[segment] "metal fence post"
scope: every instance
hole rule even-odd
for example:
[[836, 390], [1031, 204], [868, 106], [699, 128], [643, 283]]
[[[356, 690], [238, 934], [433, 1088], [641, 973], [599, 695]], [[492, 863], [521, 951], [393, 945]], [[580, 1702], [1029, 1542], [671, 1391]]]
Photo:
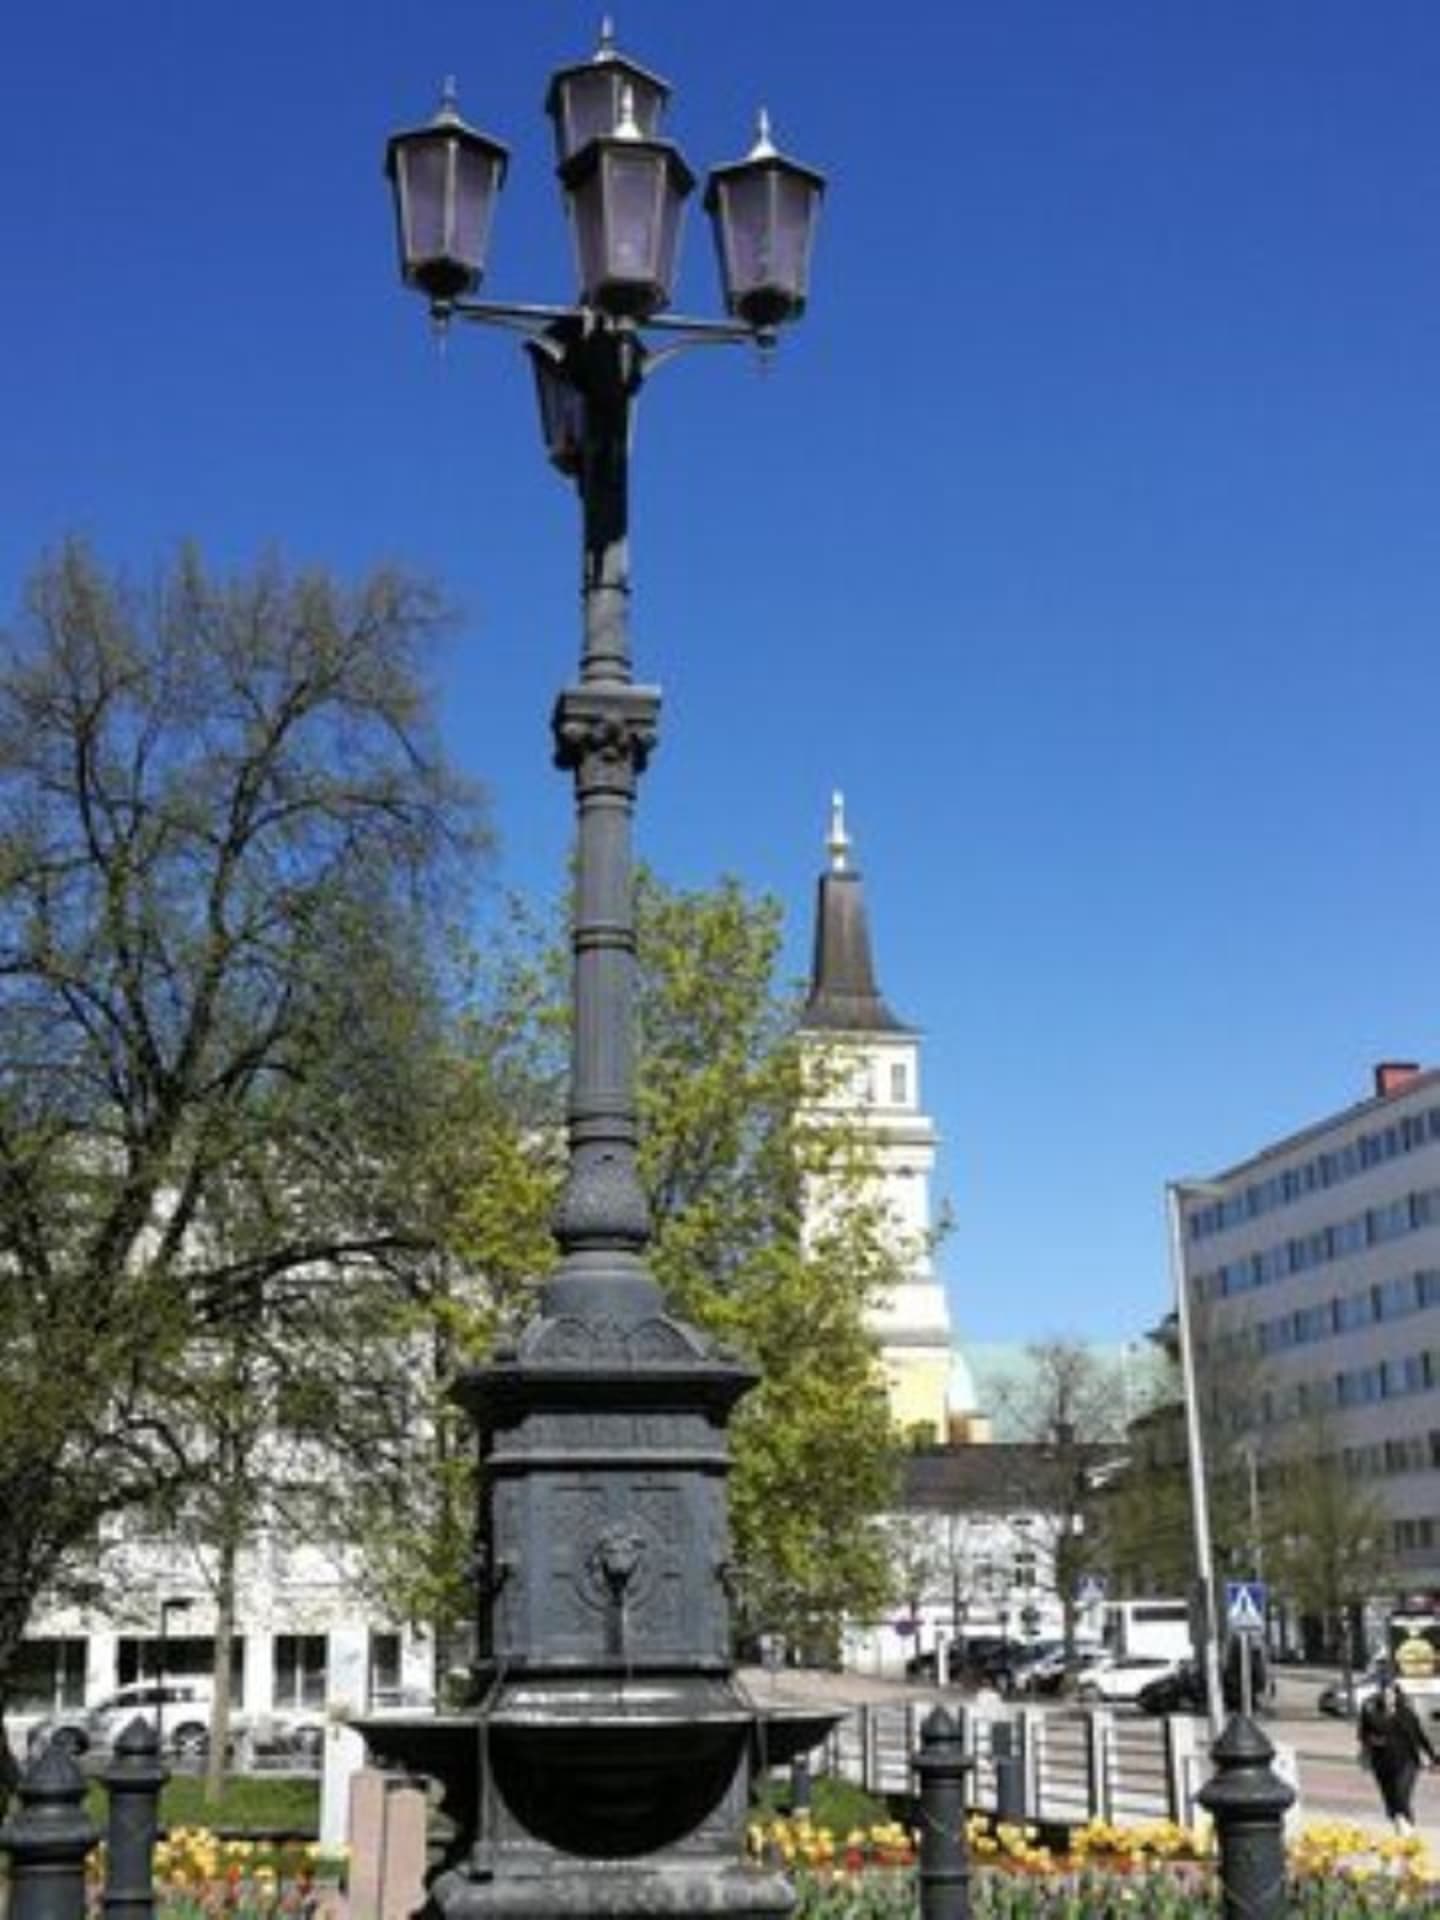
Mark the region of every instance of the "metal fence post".
[[8, 1920], [84, 1920], [86, 1856], [101, 1836], [83, 1808], [87, 1784], [76, 1763], [61, 1744], [53, 1742], [24, 1770], [15, 1792], [19, 1810], [0, 1830], [0, 1847], [10, 1852], [11, 1880]]
[[1287, 1895], [1283, 1820], [1295, 1797], [1292, 1790], [1270, 1767], [1275, 1748], [1255, 1722], [1234, 1714], [1211, 1751], [1218, 1772], [1199, 1792], [1198, 1801], [1212, 1816], [1216, 1825], [1224, 1920], [1285, 1920]]
[[1016, 1722], [1023, 1764], [1024, 1796], [1028, 1817], [1039, 1820], [1044, 1815], [1046, 1770], [1049, 1757], [1049, 1731], [1047, 1714], [1039, 1708], [1023, 1707]]
[[938, 1705], [927, 1717], [921, 1729], [920, 1750], [912, 1763], [919, 1776], [921, 1833], [918, 1876], [921, 1920], [970, 1920], [969, 1888], [970, 1868], [965, 1821], [964, 1779], [970, 1764], [965, 1754], [961, 1727], [947, 1709]]
[[812, 1804], [812, 1780], [809, 1754], [798, 1754], [791, 1761], [791, 1781], [790, 1810], [792, 1815], [808, 1813]]
[[1195, 1751], [1195, 1722], [1187, 1715], [1166, 1715], [1163, 1721], [1167, 1803], [1168, 1817], [1178, 1825], [1187, 1826], [1191, 1824], [1193, 1810], [1190, 1804], [1190, 1789]]
[[883, 1790], [880, 1778], [878, 1727], [878, 1714], [873, 1706], [867, 1703], [860, 1706], [861, 1766], [861, 1785], [867, 1793], [877, 1794]]
[[108, 1791], [107, 1852], [103, 1910], [107, 1920], [154, 1920], [154, 1850], [157, 1837], [160, 1793], [171, 1774], [161, 1761], [158, 1729], [145, 1717], [136, 1715], [116, 1738], [111, 1763], [101, 1777]]
[[1113, 1716], [1108, 1709], [1091, 1707], [1085, 1711], [1086, 1755], [1089, 1812], [1090, 1818], [1108, 1821], [1112, 1818], [1115, 1795], [1112, 1761], [1114, 1757], [1113, 1731]]
[[995, 1720], [991, 1727], [991, 1746], [995, 1779], [995, 1816], [998, 1821], [1020, 1825], [1026, 1819], [1025, 1758], [1021, 1729], [1009, 1720]]

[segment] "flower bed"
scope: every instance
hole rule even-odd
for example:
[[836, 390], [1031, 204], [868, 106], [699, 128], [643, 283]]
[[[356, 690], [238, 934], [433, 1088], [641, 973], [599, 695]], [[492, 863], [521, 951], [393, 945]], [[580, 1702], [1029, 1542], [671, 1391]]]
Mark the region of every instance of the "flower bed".
[[[277, 1920], [281, 1915], [310, 1920], [334, 1905], [344, 1879], [345, 1849], [322, 1848], [315, 1843], [221, 1838], [207, 1828], [174, 1828], [156, 1845], [154, 1866], [158, 1911], [167, 1920]], [[92, 1853], [89, 1863], [90, 1907], [98, 1913], [104, 1878], [105, 1857], [103, 1845]]]
[[[1208, 1920], [1220, 1911], [1210, 1830], [1191, 1831], [1166, 1822], [1127, 1826], [1095, 1822], [1071, 1832], [1064, 1847], [1043, 1844], [1037, 1829], [999, 1823], [978, 1815], [967, 1824], [973, 1867], [971, 1907], [976, 1920]], [[748, 1832], [752, 1857], [793, 1871], [799, 1896], [798, 1920], [910, 1920], [916, 1910], [915, 1837], [893, 1822], [839, 1836], [802, 1818], [756, 1821]], [[1379, 1837], [1343, 1823], [1307, 1826], [1289, 1855], [1291, 1920], [1391, 1920], [1440, 1914], [1435, 1872], [1422, 1841]]]

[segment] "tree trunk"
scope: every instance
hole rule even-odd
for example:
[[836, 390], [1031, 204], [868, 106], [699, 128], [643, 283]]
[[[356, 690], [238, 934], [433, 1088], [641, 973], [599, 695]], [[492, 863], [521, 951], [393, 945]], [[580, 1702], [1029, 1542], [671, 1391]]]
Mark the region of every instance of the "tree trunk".
[[11, 1747], [7, 1724], [13, 1671], [29, 1619], [32, 1599], [16, 1571], [19, 1557], [6, 1554], [11, 1563], [8, 1569], [0, 1560], [0, 1820], [4, 1817], [21, 1772], [21, 1762]]
[[212, 1675], [213, 1692], [203, 1799], [209, 1804], [218, 1803], [224, 1789], [230, 1732], [231, 1706], [231, 1660], [235, 1628], [236, 1578], [238, 1543], [232, 1530], [227, 1529], [219, 1549], [216, 1584], [216, 1621]]

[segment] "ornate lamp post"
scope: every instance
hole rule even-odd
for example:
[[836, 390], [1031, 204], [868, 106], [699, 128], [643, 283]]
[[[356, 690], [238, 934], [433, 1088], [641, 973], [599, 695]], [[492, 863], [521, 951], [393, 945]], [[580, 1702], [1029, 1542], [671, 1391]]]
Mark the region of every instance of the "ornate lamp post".
[[711, 1910], [782, 1912], [790, 1902], [784, 1882], [740, 1870], [738, 1843], [751, 1764], [780, 1762], [819, 1737], [826, 1723], [760, 1715], [735, 1682], [731, 1657], [726, 1424], [753, 1375], [668, 1312], [645, 1259], [651, 1220], [638, 1172], [632, 1026], [635, 956], [631, 831], [638, 781], [656, 741], [659, 692], [634, 680], [629, 632], [628, 467], [632, 407], [649, 370], [690, 346], [773, 342], [778, 329], [803, 311], [822, 177], [777, 153], [765, 124], [753, 153], [713, 174], [705, 200], [715, 225], [728, 320], [667, 316], [690, 168], [662, 131], [668, 86], [617, 52], [607, 26], [594, 59], [556, 72], [546, 97], [577, 256], [578, 302], [567, 308], [478, 301], [492, 213], [507, 167], [506, 148], [462, 121], [451, 88], [430, 124], [394, 137], [388, 147], [403, 281], [426, 297], [437, 322], [470, 321], [519, 331], [532, 361], [547, 456], [575, 484], [581, 505], [583, 634], [578, 679], [560, 695], [552, 715], [556, 764], [574, 775], [578, 817], [567, 1175], [553, 1224], [558, 1257], [532, 1322], [456, 1388], [477, 1426], [483, 1479], [477, 1557], [479, 1657], [476, 1712], [446, 1721], [372, 1727], [371, 1742], [444, 1781], [457, 1836], [432, 1897], [446, 1915]]

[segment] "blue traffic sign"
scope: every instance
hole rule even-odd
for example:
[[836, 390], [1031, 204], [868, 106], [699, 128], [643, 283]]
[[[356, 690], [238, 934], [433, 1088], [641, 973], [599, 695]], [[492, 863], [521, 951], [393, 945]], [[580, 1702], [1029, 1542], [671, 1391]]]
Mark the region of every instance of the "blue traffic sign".
[[1225, 1582], [1225, 1593], [1227, 1621], [1231, 1631], [1259, 1633], [1264, 1631], [1267, 1602], [1267, 1591], [1265, 1583], [1259, 1580], [1237, 1580]]

